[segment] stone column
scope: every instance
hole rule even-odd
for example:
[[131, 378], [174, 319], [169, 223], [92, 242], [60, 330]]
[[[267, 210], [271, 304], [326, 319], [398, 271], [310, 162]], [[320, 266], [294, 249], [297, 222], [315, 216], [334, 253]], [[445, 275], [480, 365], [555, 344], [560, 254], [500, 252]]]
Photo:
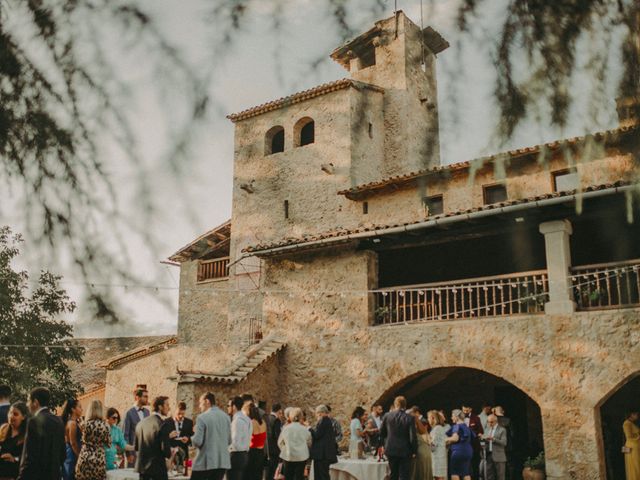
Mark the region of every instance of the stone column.
[[540, 404], [543, 424], [543, 435], [546, 469], [546, 479], [551, 480], [597, 480], [601, 478], [601, 472], [598, 456], [598, 450], [596, 438], [600, 433], [596, 428], [592, 409], [577, 407], [562, 401], [552, 401]]
[[545, 245], [549, 290], [549, 301], [545, 305], [545, 313], [552, 315], [556, 314], [570, 314], [575, 312], [576, 306], [572, 296], [572, 288], [570, 279], [571, 255], [569, 241], [569, 237], [572, 233], [572, 225], [567, 219], [563, 220], [544, 222], [539, 225], [539, 230], [545, 237]]

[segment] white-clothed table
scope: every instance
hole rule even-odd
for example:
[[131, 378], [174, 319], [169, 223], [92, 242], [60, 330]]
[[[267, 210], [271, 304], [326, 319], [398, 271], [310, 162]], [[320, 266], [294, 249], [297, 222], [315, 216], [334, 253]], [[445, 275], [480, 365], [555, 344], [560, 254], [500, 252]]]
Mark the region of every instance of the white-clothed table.
[[[331, 480], [384, 480], [388, 479], [389, 473], [389, 469], [388, 462], [380, 462], [371, 458], [361, 460], [355, 459], [347, 459], [339, 458], [338, 463], [330, 465], [330, 476]], [[309, 480], [313, 480], [313, 469], [311, 469], [311, 474]]]
[[[107, 471], [107, 480], [139, 480], [139, 474], [132, 469], [117, 469]], [[169, 475], [169, 480], [189, 480], [189, 477], [183, 476], [173, 476]]]

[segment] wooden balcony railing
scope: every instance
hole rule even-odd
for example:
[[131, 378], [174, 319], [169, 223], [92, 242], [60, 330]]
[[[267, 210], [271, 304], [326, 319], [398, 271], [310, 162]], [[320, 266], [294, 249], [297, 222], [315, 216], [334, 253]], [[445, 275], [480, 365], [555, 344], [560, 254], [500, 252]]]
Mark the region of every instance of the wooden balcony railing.
[[633, 260], [581, 266], [572, 268], [572, 281], [574, 297], [579, 310], [597, 310], [633, 307], [640, 306], [640, 259]]
[[219, 279], [228, 277], [228, 271], [229, 257], [223, 257], [210, 260], [202, 261], [199, 263], [197, 273], [197, 281], [200, 282], [213, 279]]
[[396, 287], [374, 291], [375, 300], [374, 321], [376, 325], [410, 322], [426, 322], [430, 321], [540, 313], [544, 311], [544, 304], [548, 299], [548, 283], [546, 270], [526, 272], [446, 282]]

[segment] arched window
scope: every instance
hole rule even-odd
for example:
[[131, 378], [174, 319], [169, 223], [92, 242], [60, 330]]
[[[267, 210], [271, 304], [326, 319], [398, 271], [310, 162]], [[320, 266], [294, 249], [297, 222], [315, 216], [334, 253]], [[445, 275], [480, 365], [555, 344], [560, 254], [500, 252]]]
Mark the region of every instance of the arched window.
[[314, 120], [309, 117], [304, 117], [297, 122], [294, 127], [294, 146], [298, 147], [314, 143], [315, 139], [315, 127]]
[[284, 128], [281, 126], [275, 126], [268, 130], [265, 136], [265, 155], [268, 155], [285, 151], [284, 150]]

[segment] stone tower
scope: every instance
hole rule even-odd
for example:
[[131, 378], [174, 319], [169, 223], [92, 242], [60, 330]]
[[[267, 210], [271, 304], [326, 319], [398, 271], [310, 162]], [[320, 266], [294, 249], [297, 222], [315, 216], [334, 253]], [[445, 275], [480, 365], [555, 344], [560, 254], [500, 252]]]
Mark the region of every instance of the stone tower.
[[[435, 55], [448, 47], [448, 43], [432, 28], [420, 29], [400, 11], [391, 17], [376, 23], [373, 28], [335, 50], [330, 57], [350, 71], [350, 77], [316, 87], [233, 114], [228, 117], [235, 125], [234, 177], [231, 246], [230, 257], [233, 262], [241, 258], [245, 247], [354, 226], [362, 222], [362, 209], [336, 193], [351, 186], [438, 165], [439, 157]], [[256, 279], [249, 283], [249, 277], [258, 275], [257, 261], [253, 259], [246, 262], [233, 263], [231, 271], [239, 284], [245, 282], [249, 288], [256, 284]]]
[[[436, 70], [436, 55], [450, 46], [431, 26], [422, 30], [400, 10], [393, 17], [377, 22], [373, 28], [335, 50], [330, 56], [349, 71], [353, 79], [384, 88], [383, 104], [384, 116], [384, 157], [376, 159], [381, 162], [372, 169], [370, 159], [353, 158], [354, 174], [351, 179], [354, 185], [440, 165], [439, 151]], [[360, 166], [357, 162], [366, 162], [367, 166]]]

